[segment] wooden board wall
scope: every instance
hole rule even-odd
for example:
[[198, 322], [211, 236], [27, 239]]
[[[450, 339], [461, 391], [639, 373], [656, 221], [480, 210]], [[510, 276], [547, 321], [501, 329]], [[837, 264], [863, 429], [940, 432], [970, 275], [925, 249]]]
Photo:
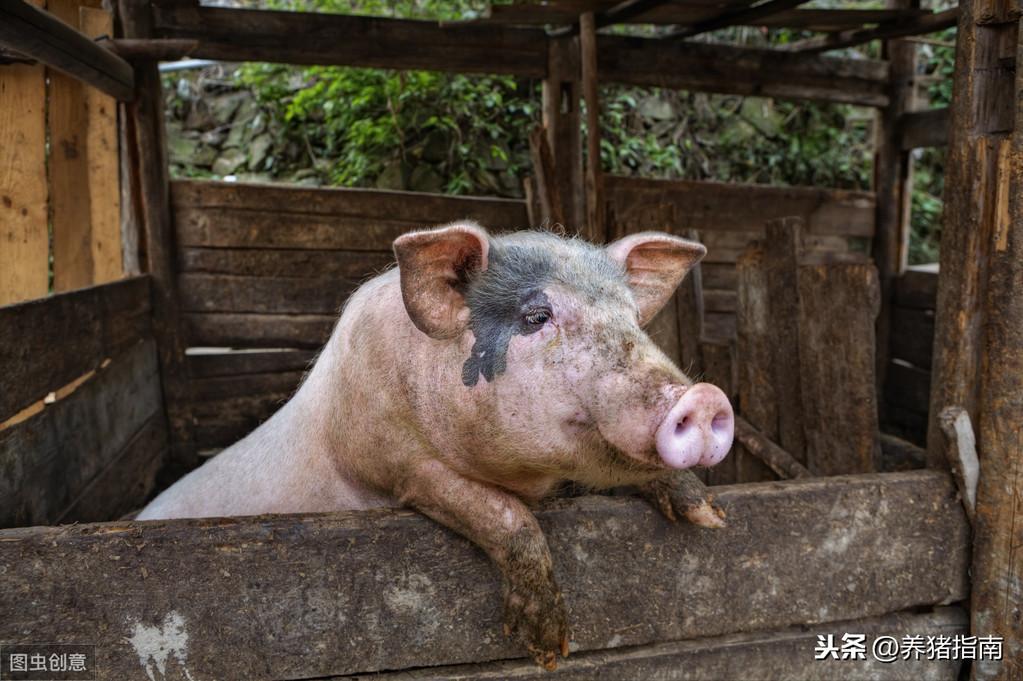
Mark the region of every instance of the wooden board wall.
[[[302, 679], [523, 657], [523, 650], [500, 633], [501, 578], [478, 548], [416, 512], [378, 510], [317, 515], [165, 521], [8, 530], [0, 532], [0, 567], [5, 587], [0, 593], [0, 639], [12, 643], [50, 639], [93, 642], [107, 678], [142, 679], [161, 642], [188, 641], [173, 650], [163, 647], [168, 678], [219, 679], [227, 678]], [[637, 498], [592, 496], [560, 501], [539, 512], [568, 611], [573, 651], [627, 652], [629, 647], [806, 625], [809, 631], [826, 624], [960, 601], [968, 594], [969, 526], [949, 477], [934, 470], [720, 487], [715, 501], [727, 511], [728, 527], [717, 531], [669, 522]], [[813, 669], [812, 648], [803, 664]]]
[[934, 332], [934, 315], [938, 277], [936, 268], [912, 268], [895, 281], [892, 326], [889, 349], [890, 359], [883, 387], [883, 401], [881, 420], [883, 431], [895, 434], [919, 445], [925, 445], [928, 419]]
[[58, 390], [58, 399], [28, 417], [9, 421], [0, 430], [0, 527], [112, 519], [142, 503], [151, 490], [167, 441], [159, 377], [150, 325], [149, 277], [139, 277], [0, 308], [0, 367], [5, 379], [0, 405], [0, 423], [19, 410]]

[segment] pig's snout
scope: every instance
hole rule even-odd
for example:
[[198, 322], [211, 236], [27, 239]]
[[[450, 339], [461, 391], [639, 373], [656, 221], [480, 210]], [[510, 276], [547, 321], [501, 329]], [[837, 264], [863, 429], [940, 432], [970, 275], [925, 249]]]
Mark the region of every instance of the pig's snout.
[[680, 469], [689, 468], [697, 465], [712, 466], [720, 462], [730, 450], [733, 441], [734, 421], [733, 411], [728, 399], [720, 389], [708, 383], [701, 383], [691, 386], [670, 409], [656, 432], [656, 448], [662, 460], [670, 467]]

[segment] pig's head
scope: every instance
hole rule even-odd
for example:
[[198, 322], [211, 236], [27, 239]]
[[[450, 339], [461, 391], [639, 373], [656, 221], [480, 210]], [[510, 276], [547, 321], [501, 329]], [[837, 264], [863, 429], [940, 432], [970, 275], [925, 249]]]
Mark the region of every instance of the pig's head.
[[395, 241], [404, 305], [415, 327], [432, 338], [459, 346], [461, 388], [477, 415], [476, 432], [492, 451], [511, 460], [597, 484], [594, 468], [612, 485], [631, 474], [652, 475], [664, 469], [715, 465], [729, 452], [733, 435], [733, 411], [723, 392], [709, 383], [694, 384], [660, 351], [642, 329], [667, 302], [689, 269], [706, 253], [704, 246], [663, 233], [634, 234], [603, 247], [542, 232], [522, 232], [493, 237], [475, 223], [466, 222], [405, 235]]

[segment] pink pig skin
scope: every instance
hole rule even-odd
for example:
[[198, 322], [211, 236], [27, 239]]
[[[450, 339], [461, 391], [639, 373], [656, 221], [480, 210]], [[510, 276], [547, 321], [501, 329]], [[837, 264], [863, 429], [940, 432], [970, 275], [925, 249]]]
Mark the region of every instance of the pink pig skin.
[[514, 632], [541, 666], [555, 668], [558, 651], [567, 656], [568, 628], [546, 541], [529, 507], [567, 479], [596, 489], [635, 484], [672, 520], [677, 512], [706, 527], [723, 524], [698, 480], [686, 468], [720, 462], [731, 446], [733, 414], [724, 393], [710, 384], [692, 384], [640, 329], [672, 295], [689, 268], [706, 253], [702, 246], [658, 232], [632, 235], [603, 248], [541, 232], [521, 232], [493, 238], [475, 223], [457, 223], [441, 229], [406, 234], [394, 243], [399, 266], [367, 282], [351, 297], [329, 341], [296, 394], [267, 422], [162, 493], [138, 515], [139, 519], [307, 512], [408, 505], [461, 533], [485, 549], [505, 576], [506, 631]]

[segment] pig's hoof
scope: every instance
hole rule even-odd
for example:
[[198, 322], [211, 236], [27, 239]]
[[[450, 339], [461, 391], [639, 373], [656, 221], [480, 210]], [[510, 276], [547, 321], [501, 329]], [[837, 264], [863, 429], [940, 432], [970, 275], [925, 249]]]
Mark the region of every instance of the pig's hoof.
[[514, 635], [526, 648], [538, 665], [548, 670], [556, 670], [558, 653], [567, 658], [569, 641], [567, 618], [562, 596], [553, 584], [543, 586], [531, 592], [512, 587], [508, 590], [505, 600], [505, 618], [504, 629], [505, 635]]
[[666, 479], [656, 480], [640, 488], [640, 494], [656, 507], [670, 522], [677, 522], [678, 517], [684, 517], [691, 523], [701, 527], [714, 529], [726, 527], [724, 511], [712, 503], [713, 498], [703, 484], [689, 471], [678, 471], [675, 475]]

